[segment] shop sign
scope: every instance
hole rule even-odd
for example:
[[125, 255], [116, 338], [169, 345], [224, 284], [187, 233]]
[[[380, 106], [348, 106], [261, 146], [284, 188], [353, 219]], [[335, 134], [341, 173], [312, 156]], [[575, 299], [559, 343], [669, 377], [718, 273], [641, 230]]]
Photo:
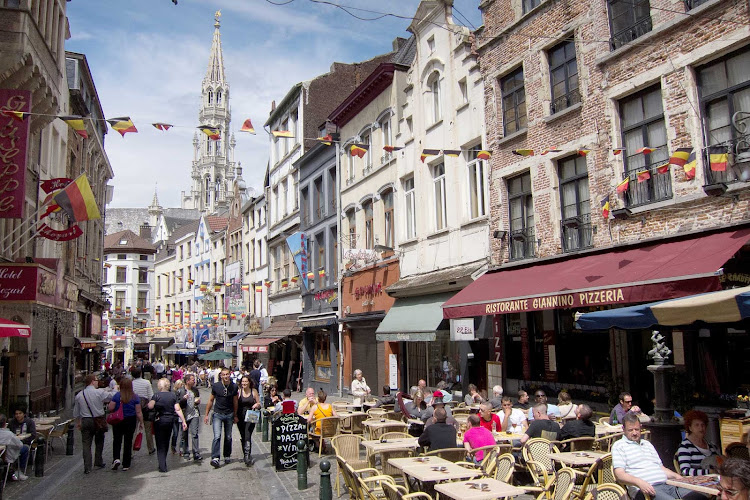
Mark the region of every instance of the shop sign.
[[382, 285], [379, 281], [378, 283], [357, 287], [354, 290], [354, 295], [356, 300], [367, 297], [371, 298], [377, 295], [382, 294]]
[[0, 218], [22, 218], [25, 195], [25, 179], [28, 136], [31, 118], [23, 115], [20, 120], [12, 112], [23, 112], [27, 113], [31, 111], [31, 92], [27, 90], [11, 89], [0, 89]]
[[241, 348], [242, 352], [247, 352], [264, 353], [268, 352], [268, 347], [266, 346], [252, 346], [242, 345]]
[[332, 289], [330, 290], [325, 290], [315, 293], [314, 299], [318, 301], [325, 301], [330, 305], [337, 297], [337, 291]]
[[472, 317], [468, 319], [450, 319], [450, 339], [453, 341], [471, 341], [475, 339], [474, 321]]
[[485, 305], [485, 314], [504, 314], [547, 309], [564, 308], [572, 308], [606, 304], [621, 303], [626, 302], [622, 288], [615, 288], [613, 289], [608, 289], [573, 293], [561, 295], [554, 295], [503, 301], [490, 303]]
[[[35, 300], [36, 296], [37, 274], [37, 268], [32, 266], [26, 267], [8, 265], [4, 265], [0, 267], [0, 300], [8, 301], [25, 300]], [[54, 280], [50, 279], [47, 286], [51, 288], [51, 294], [54, 294], [55, 284]]]

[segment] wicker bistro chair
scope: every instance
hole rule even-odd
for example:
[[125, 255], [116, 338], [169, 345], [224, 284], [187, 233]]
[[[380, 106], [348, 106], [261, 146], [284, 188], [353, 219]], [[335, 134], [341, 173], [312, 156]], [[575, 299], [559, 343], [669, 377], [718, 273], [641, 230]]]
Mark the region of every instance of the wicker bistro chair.
[[607, 452], [609, 452], [613, 443], [622, 437], [623, 433], [615, 433], [613, 434], [608, 434], [601, 437], [595, 439], [591, 449]]
[[[337, 435], [340, 421], [339, 417], [334, 416], [332, 417], [326, 417], [311, 421], [308, 427], [308, 438], [318, 442], [319, 458], [322, 455], [322, 451], [325, 445], [325, 438], [332, 438]], [[320, 432], [317, 431], [317, 422], [320, 422]]]
[[[610, 452], [597, 459], [595, 463], [590, 466], [588, 470], [584, 473], [580, 471], [575, 471], [579, 479], [583, 477], [582, 483], [574, 485], [574, 496], [582, 500], [589, 493], [593, 490], [596, 485], [608, 482], [606, 479], [612, 479], [614, 483], [614, 475], [611, 469], [612, 458]], [[606, 468], [609, 467], [609, 472]]]
[[338, 465], [342, 472], [342, 476], [344, 479], [344, 483], [348, 490], [351, 499], [365, 499], [370, 498], [364, 494], [359, 479], [367, 479], [373, 477], [379, 477], [379, 474], [377, 470], [370, 468], [365, 468], [357, 470], [353, 469], [349, 464], [339, 457], [337, 458]]
[[604, 425], [609, 425], [609, 416], [603, 416], [599, 418], [598, 423]]
[[385, 482], [381, 484], [387, 500], [413, 500], [417, 499], [426, 500], [432, 500], [432, 497], [426, 493], [421, 492], [407, 493], [406, 487], [399, 485], [395, 485]]
[[505, 453], [498, 456], [496, 460], [496, 464], [493, 477], [497, 480], [510, 484], [515, 470], [515, 458], [512, 453]]
[[342, 433], [355, 434], [360, 434], [360, 435], [364, 433], [364, 426], [361, 424], [370, 417], [365, 414], [360, 414], [358, 415], [344, 415], [340, 417], [341, 421], [340, 432]]
[[382, 435], [388, 432], [401, 432], [406, 433], [409, 424], [403, 423], [400, 425], [390, 425], [387, 427], [382, 427], [370, 428], [369, 432], [369, 436], [371, 440], [377, 439], [381, 439]]
[[[575, 470], [571, 468], [566, 467], [557, 471], [555, 480], [553, 481], [554, 489], [552, 496], [552, 500], [569, 500], [575, 483]], [[542, 494], [537, 498], [540, 500], [546, 497]]]
[[395, 484], [392, 477], [385, 475], [377, 475], [364, 478], [360, 476], [354, 476], [359, 485], [359, 499], [364, 500], [381, 500], [385, 498], [385, 493], [383, 490], [383, 484], [389, 483], [391, 484]]
[[380, 408], [371, 408], [366, 411], [367, 415], [371, 418], [378, 418], [378, 419], [382, 417], [388, 413], [388, 410], [382, 407], [378, 407]]
[[741, 442], [734, 442], [726, 446], [725, 452], [725, 456], [732, 458], [739, 458], [747, 460], [750, 460], [750, 451], [747, 446], [747, 445]]
[[401, 470], [389, 464], [388, 460], [392, 458], [405, 458], [412, 457], [415, 452], [411, 449], [403, 448], [405, 449], [389, 450], [384, 450], [379, 452], [381, 465], [382, 474], [393, 478], [394, 483], [402, 479], [405, 479]]
[[437, 456], [444, 459], [456, 463], [454, 462], [465, 461], [467, 452], [465, 448], [446, 448], [432, 451], [425, 453], [425, 456]]
[[[367, 460], [360, 457], [360, 447], [361, 443], [364, 439], [360, 436], [349, 434], [339, 434], [331, 439], [331, 444], [338, 460], [342, 460], [349, 464], [355, 470], [367, 468], [368, 464]], [[340, 483], [341, 467], [339, 467], [336, 476], [336, 486], [337, 496], [341, 497], [340, 490]]]
[[405, 432], [393, 432], [389, 431], [382, 434], [381, 433], [380, 440], [397, 439], [410, 439], [414, 437]]
[[532, 438], [525, 443], [522, 449], [522, 456], [526, 464], [527, 469], [532, 479], [534, 486], [544, 493], [549, 494], [551, 490], [551, 485], [555, 478], [554, 471], [554, 464], [547, 454], [552, 453], [556, 453], [560, 451], [554, 444], [547, 440], [542, 438]]
[[572, 438], [561, 441], [557, 444], [559, 448], [563, 451], [567, 451], [571, 452], [592, 450], [595, 441], [595, 437], [579, 437], [577, 438]]
[[628, 500], [627, 491], [620, 485], [612, 483], [603, 483], [597, 485], [586, 495], [584, 500]]

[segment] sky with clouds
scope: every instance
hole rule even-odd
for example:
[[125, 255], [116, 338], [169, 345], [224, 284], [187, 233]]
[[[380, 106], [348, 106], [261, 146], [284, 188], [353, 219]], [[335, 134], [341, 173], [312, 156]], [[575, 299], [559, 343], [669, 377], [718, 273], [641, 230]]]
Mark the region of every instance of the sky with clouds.
[[[236, 133], [235, 160], [241, 163], [247, 185], [260, 191], [268, 159], [269, 139], [262, 126], [268, 116], [272, 100], [280, 101], [294, 84], [327, 72], [334, 61], [350, 63], [365, 60], [390, 51], [394, 37], [408, 37], [407, 27], [419, 4], [418, 0], [382, 0], [375, 2], [360, 0], [178, 0], [177, 6], [170, 0], [74, 0], [66, 4], [71, 35], [65, 49], [86, 55], [105, 117], [130, 116], [140, 132], [122, 137], [111, 129], [105, 140], [105, 148], [115, 173], [113, 207], [144, 207], [150, 204], [156, 186], [161, 206], [179, 207], [180, 192], [189, 189], [193, 152], [192, 139], [198, 122], [201, 82], [206, 72], [214, 28], [214, 12], [221, 10], [221, 34], [226, 76], [229, 82], [233, 130], [237, 132], [246, 118], [251, 118], [258, 135]], [[454, 22], [476, 28], [482, 23], [477, 0], [455, 0]], [[161, 132], [150, 126], [154, 122], [167, 122], [176, 126], [167, 132]], [[332, 4], [348, 7], [352, 14], [369, 20], [358, 19]], [[380, 13], [392, 13], [405, 18], [388, 16], [378, 19]]]

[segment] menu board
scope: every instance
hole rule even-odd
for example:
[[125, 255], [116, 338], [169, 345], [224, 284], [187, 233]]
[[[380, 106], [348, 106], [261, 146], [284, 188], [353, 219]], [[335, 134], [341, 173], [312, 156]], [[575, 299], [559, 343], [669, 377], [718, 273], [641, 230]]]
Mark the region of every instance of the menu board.
[[307, 422], [305, 418], [300, 416], [296, 414], [284, 414], [280, 415], [273, 421], [272, 436], [272, 453], [276, 470], [285, 470], [296, 469], [297, 463], [297, 444], [299, 440], [307, 441]]

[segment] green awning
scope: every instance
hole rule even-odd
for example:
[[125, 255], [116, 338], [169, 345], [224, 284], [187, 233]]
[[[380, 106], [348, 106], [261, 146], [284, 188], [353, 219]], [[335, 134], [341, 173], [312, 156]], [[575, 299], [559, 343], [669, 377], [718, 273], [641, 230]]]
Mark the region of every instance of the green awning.
[[436, 337], [435, 333], [443, 320], [442, 304], [452, 297], [455, 293], [442, 293], [410, 297], [398, 298], [376, 330], [376, 341], [433, 341]]

